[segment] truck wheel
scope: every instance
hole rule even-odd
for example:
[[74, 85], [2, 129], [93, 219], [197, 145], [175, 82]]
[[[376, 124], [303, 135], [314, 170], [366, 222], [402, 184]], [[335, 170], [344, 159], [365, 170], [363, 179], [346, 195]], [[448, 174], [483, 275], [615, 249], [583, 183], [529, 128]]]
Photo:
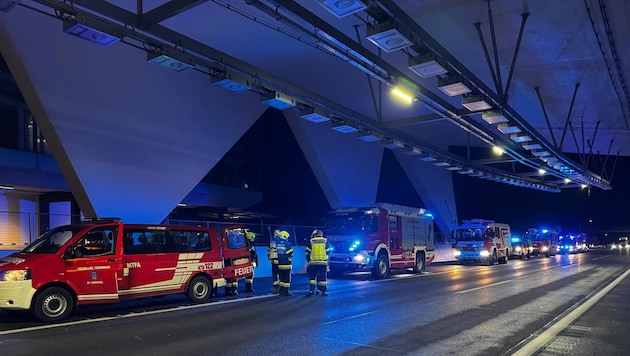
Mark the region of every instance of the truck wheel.
[[192, 279], [188, 286], [187, 293], [188, 298], [194, 303], [201, 303], [206, 301], [210, 297], [212, 290], [209, 280], [205, 277], [201, 276], [197, 276]]
[[416, 254], [416, 262], [413, 271], [415, 273], [421, 273], [425, 268], [425, 257], [424, 253], [420, 252]]
[[493, 266], [496, 262], [497, 260], [497, 254], [496, 250], [494, 250], [492, 256], [488, 258], [488, 264], [489, 266]]
[[382, 279], [386, 278], [389, 273], [389, 264], [387, 256], [385, 254], [381, 253], [378, 257], [375, 266], [372, 270], [372, 272], [373, 276], [377, 278]]
[[68, 317], [71, 313], [74, 307], [74, 300], [70, 293], [65, 289], [58, 287], [48, 287], [38, 294], [32, 306], [32, 310], [35, 316], [40, 320], [44, 322], [54, 322], [62, 320]]

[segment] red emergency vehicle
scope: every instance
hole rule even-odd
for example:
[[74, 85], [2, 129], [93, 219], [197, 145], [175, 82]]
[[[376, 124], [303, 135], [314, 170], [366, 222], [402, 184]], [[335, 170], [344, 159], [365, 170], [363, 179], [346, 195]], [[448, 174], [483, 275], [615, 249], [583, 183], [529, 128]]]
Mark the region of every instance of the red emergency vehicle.
[[221, 227], [220, 240], [214, 228], [189, 226], [125, 224], [117, 218], [57, 227], [47, 232], [21, 251], [0, 259], [0, 309], [15, 310], [31, 310], [38, 319], [47, 322], [57, 321], [68, 317], [78, 304], [115, 303], [125, 299], [181, 293], [185, 293], [192, 302], [198, 303], [206, 301], [217, 288], [226, 286], [226, 278], [243, 278], [254, 273], [244, 229], [238, 226]]
[[331, 274], [353, 271], [370, 270], [376, 278], [385, 278], [392, 268], [412, 268], [417, 274], [434, 260], [434, 239], [433, 216], [424, 209], [403, 206], [385, 203], [377, 203], [373, 206], [341, 208], [331, 211], [326, 215], [324, 223], [324, 235], [328, 240], [333, 249], [329, 259], [329, 266]]

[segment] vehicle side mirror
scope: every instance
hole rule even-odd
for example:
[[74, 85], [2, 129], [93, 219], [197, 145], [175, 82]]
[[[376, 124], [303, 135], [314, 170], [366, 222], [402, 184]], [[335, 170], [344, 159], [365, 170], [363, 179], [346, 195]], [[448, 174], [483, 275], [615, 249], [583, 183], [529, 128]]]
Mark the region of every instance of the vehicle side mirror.
[[64, 259], [70, 259], [75, 258], [75, 256], [73, 246], [68, 246], [70, 247], [67, 247], [64, 253], [63, 258]]

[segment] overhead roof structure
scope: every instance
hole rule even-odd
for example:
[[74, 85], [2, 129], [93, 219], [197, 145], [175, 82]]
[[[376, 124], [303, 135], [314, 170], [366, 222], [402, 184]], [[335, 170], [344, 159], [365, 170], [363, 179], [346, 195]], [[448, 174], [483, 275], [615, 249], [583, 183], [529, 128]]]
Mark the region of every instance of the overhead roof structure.
[[[59, 19], [59, 31], [105, 46], [129, 46], [146, 54], [146, 61], [177, 72], [194, 69], [199, 76], [208, 76], [208, 83], [238, 94], [244, 91], [260, 93], [261, 101], [282, 110], [296, 110], [302, 118], [408, 154], [420, 164], [431, 164], [455, 172], [503, 183], [552, 192], [578, 187], [611, 189], [615, 157], [630, 155], [630, 139], [628, 121], [630, 96], [626, 84], [630, 47], [623, 36], [630, 29], [624, 17], [630, 8], [626, 2], [583, 0], [544, 2], [425, 0], [356, 0], [352, 1], [308, 0], [179, 0], [169, 1], [39, 0], [5, 1], [3, 11], [10, 13], [13, 4]], [[501, 148], [502, 158], [468, 156], [455, 153], [451, 147]], [[389, 92], [395, 88], [410, 98], [406, 105], [392, 99]]]

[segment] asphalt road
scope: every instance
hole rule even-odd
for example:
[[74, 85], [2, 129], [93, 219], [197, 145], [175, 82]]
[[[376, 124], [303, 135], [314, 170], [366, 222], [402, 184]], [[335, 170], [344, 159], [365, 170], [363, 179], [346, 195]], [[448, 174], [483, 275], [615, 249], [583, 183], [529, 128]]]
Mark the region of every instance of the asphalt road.
[[270, 279], [256, 279], [254, 295], [242, 294], [235, 298], [219, 296], [204, 305], [190, 305], [183, 296], [153, 298], [110, 305], [84, 307], [64, 323], [48, 325], [36, 322], [29, 313], [0, 313], [0, 349], [3, 355], [133, 355], [403, 355], [480, 355], [529, 354], [552, 355], [624, 355], [630, 346], [630, 339], [625, 335], [630, 309], [624, 297], [630, 292], [630, 254], [612, 254], [607, 251], [593, 251], [583, 254], [509, 261], [506, 265], [485, 266], [477, 265], [433, 264], [421, 275], [398, 273], [385, 280], [373, 280], [369, 274], [352, 274], [329, 280], [330, 297], [306, 297], [307, 281], [304, 275], [294, 275], [292, 286], [294, 297], [281, 297], [268, 294]]

